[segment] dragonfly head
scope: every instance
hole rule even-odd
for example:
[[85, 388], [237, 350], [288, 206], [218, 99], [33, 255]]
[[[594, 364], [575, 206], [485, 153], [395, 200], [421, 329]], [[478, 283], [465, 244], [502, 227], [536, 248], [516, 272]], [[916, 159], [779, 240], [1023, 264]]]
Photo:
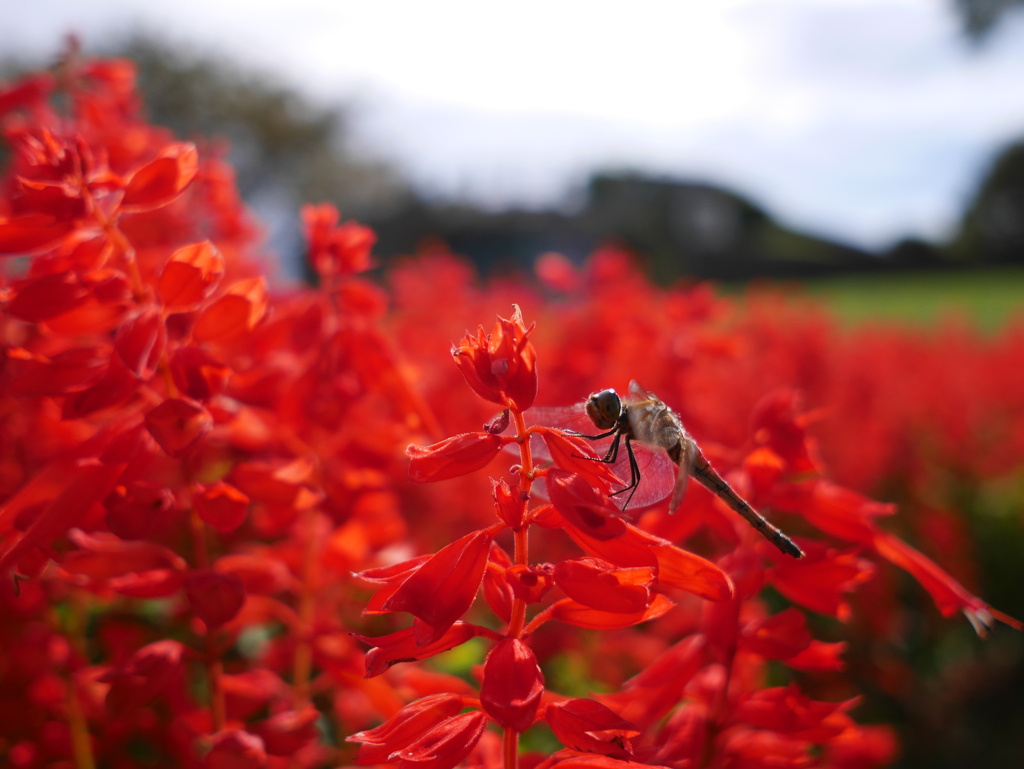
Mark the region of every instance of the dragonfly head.
[[622, 411], [621, 401], [614, 389], [607, 389], [590, 395], [586, 404], [586, 412], [597, 428], [607, 430], [613, 428], [620, 418]]

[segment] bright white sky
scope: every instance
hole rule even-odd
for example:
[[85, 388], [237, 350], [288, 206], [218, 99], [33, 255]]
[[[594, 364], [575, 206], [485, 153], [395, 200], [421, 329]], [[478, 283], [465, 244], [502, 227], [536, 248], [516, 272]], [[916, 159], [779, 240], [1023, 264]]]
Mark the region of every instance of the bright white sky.
[[221, 54], [292, 83], [325, 102], [357, 104], [356, 138], [362, 151], [395, 162], [421, 189], [489, 204], [539, 206], [559, 201], [594, 168], [629, 168], [729, 185], [791, 225], [876, 248], [907, 234], [941, 239], [951, 233], [984, 168], [1001, 145], [1024, 134], [1024, 14], [1016, 12], [980, 50], [962, 40], [950, 0], [681, 0], [661, 2], [491, 2], [346, 0], [177, 0], [165, 3], [118, 0], [0, 0], [0, 53], [53, 57], [67, 31], [81, 33], [88, 50], [132, 29]]

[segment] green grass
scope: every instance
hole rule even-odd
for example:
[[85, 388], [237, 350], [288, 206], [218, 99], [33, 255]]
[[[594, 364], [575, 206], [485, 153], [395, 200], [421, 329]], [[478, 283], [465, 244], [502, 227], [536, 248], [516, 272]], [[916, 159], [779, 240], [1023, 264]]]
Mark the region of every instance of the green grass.
[[825, 304], [844, 323], [852, 326], [875, 321], [894, 321], [923, 326], [933, 326], [947, 317], [965, 318], [986, 332], [997, 332], [1013, 316], [1024, 319], [1024, 267], [1010, 267], [959, 271], [947, 271], [860, 275], [807, 281], [801, 284], [802, 293]]

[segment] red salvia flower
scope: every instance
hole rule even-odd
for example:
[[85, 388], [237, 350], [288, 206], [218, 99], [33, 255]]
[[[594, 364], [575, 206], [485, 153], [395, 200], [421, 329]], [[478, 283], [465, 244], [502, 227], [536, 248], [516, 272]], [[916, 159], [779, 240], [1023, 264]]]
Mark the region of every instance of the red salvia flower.
[[557, 738], [567, 747], [586, 752], [627, 759], [634, 754], [633, 740], [641, 736], [642, 731], [599, 702], [587, 699], [571, 699], [547, 706], [545, 718]]
[[537, 393], [536, 352], [529, 338], [534, 326], [526, 329], [519, 306], [515, 306], [512, 319], [499, 318], [493, 332], [487, 336], [481, 326], [475, 337], [466, 334], [460, 345], [452, 347], [452, 355], [471, 388], [484, 399], [503, 406], [512, 405], [520, 411], [528, 409], [533, 403]]
[[487, 722], [483, 713], [477, 711], [454, 716], [439, 724], [408, 746], [395, 752], [390, 758], [402, 769], [450, 769], [466, 758], [482, 735]]
[[240, 729], [228, 729], [211, 736], [211, 747], [203, 762], [204, 769], [262, 769], [267, 763], [267, 757], [261, 737]]
[[484, 666], [480, 697], [484, 710], [502, 726], [521, 732], [525, 731], [533, 724], [544, 690], [544, 677], [531, 648], [518, 639], [506, 638], [498, 642], [489, 653]]
[[211, 630], [218, 628], [230, 621], [237, 615], [245, 601], [245, 590], [241, 579], [235, 574], [218, 572], [213, 570], [196, 570], [189, 573], [185, 581], [185, 594], [193, 611], [204, 623]]
[[458, 714], [463, 708], [463, 698], [454, 694], [443, 693], [424, 697], [406, 706], [383, 724], [373, 729], [351, 735], [345, 739], [361, 744], [354, 762], [357, 766], [387, 763], [391, 756], [414, 742], [440, 724]]
[[355, 638], [374, 647], [366, 654], [366, 677], [371, 678], [386, 672], [388, 668], [397, 663], [420, 659], [426, 659], [458, 646], [475, 637], [486, 634], [486, 629], [463, 622], [455, 622], [441, 637], [427, 644], [419, 643], [413, 628], [408, 628], [380, 637], [366, 637], [354, 634]]
[[196, 308], [217, 286], [225, 270], [225, 259], [211, 242], [205, 241], [178, 248], [164, 266], [157, 284], [158, 293], [165, 307], [177, 311], [190, 310]]
[[212, 428], [213, 420], [209, 412], [200, 405], [178, 398], [173, 398], [167, 400], [147, 413], [145, 417], [145, 423], [149, 432], [163, 450], [173, 457], [181, 457], [188, 453]]
[[158, 158], [135, 170], [127, 179], [120, 207], [123, 212], [140, 212], [166, 205], [179, 196], [195, 177], [198, 170], [198, 154], [195, 146], [189, 143], [169, 144], [161, 151]]
[[410, 457], [410, 474], [413, 480], [419, 482], [430, 482], [444, 480], [469, 473], [486, 466], [511, 439], [486, 433], [465, 433], [426, 447], [411, 445], [407, 448], [407, 453]]
[[487, 563], [492, 537], [490, 531], [482, 530], [467, 535], [439, 551], [409, 576], [383, 606], [384, 611], [408, 611], [426, 624], [415, 626], [417, 643], [431, 644], [439, 640], [470, 607], [480, 586]]
[[198, 487], [193, 497], [193, 503], [200, 518], [221, 533], [226, 533], [235, 529], [243, 523], [247, 517], [250, 501], [248, 497], [236, 488], [222, 481], [219, 481], [208, 487]]

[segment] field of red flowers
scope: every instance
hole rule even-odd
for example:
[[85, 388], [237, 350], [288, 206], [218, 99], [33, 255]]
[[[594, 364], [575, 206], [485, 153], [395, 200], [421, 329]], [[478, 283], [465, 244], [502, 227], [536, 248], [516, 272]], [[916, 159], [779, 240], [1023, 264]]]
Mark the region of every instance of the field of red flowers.
[[[541, 256], [534, 277], [481, 283], [464, 262], [438, 248], [410, 257], [372, 282], [374, 233], [323, 204], [302, 210], [316, 286], [275, 290], [257, 224], [238, 199], [230, 166], [210, 148], [184, 143], [142, 119], [130, 61], [69, 61], [0, 89], [0, 119], [10, 152], [0, 189], [0, 757], [11, 767], [203, 767], [229, 769], [393, 764], [405, 769], [665, 766], [866, 769], [890, 764], [990, 694], [1020, 722], [1021, 701], [996, 697], [1020, 675], [1019, 623], [1009, 615], [1023, 606], [1015, 584], [979, 554], [987, 531], [997, 553], [1019, 553], [1024, 445], [1024, 325], [988, 339], [954, 326], [927, 334], [886, 328], [841, 332], [823, 312], [759, 292], [737, 307], [704, 285], [656, 289], [622, 250], [599, 250], [580, 269], [556, 254]], [[625, 392], [634, 378], [676, 410], [717, 472], [800, 545], [802, 559], [782, 554], [697, 482], [673, 515], [666, 501], [622, 514], [607, 495], [620, 484], [584, 440], [530, 422], [531, 406], [572, 404], [607, 386]], [[1004, 749], [1024, 751], [1019, 728]]]

